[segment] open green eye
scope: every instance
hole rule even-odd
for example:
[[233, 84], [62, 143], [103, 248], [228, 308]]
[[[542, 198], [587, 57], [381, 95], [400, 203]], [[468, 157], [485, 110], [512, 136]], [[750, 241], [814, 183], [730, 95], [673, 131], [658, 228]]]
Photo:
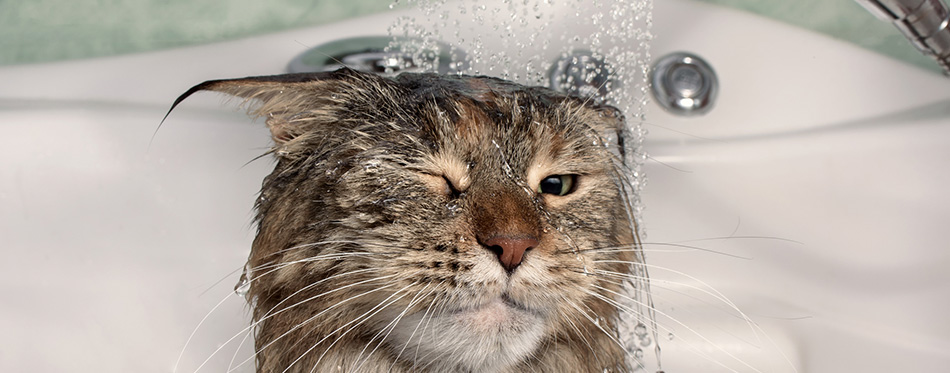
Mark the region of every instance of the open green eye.
[[544, 194], [551, 194], [559, 196], [563, 196], [573, 192], [574, 186], [576, 179], [576, 175], [553, 175], [545, 178], [541, 181], [538, 188], [538, 192]]

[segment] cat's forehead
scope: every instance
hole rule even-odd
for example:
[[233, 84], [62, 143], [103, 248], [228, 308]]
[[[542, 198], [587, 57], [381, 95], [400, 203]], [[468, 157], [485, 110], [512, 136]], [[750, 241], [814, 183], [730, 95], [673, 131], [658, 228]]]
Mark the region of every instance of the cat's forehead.
[[424, 140], [417, 143], [419, 167], [429, 173], [444, 175], [463, 190], [475, 178], [498, 178], [507, 175], [515, 175], [533, 185], [541, 178], [550, 174], [596, 174], [609, 163], [609, 154], [605, 147], [605, 131], [615, 130], [620, 119], [603, 113], [610, 113], [580, 99], [566, 96], [544, 88], [524, 86], [488, 77], [451, 76], [426, 74], [404, 74], [393, 81], [407, 92], [402, 104], [413, 114], [403, 117], [410, 122], [407, 128], [415, 127], [419, 138]]
[[250, 114], [265, 117], [275, 143], [274, 150], [277, 155], [291, 159], [304, 159], [316, 154], [319, 158], [335, 153], [352, 155], [384, 149], [387, 154], [409, 156], [446, 150], [451, 155], [479, 153], [490, 158], [495, 155], [508, 154], [510, 163], [525, 159], [516, 155], [531, 154], [556, 155], [562, 150], [574, 152], [593, 151], [603, 138], [608, 138], [622, 127], [623, 118], [614, 109], [540, 87], [530, 87], [491, 77], [417, 73], [406, 73], [393, 78], [342, 69], [335, 72], [254, 77], [208, 81], [191, 88], [175, 100], [172, 108], [193, 93], [204, 90], [218, 91], [244, 98]]
[[396, 79], [397, 83], [408, 92], [401, 105], [414, 108], [415, 115], [411, 117], [425, 126], [434, 127], [440, 135], [448, 132], [460, 140], [483, 146], [485, 141], [503, 139], [509, 137], [521, 137], [525, 140], [575, 135], [590, 126], [591, 113], [595, 110], [579, 100], [539, 87], [528, 87], [495, 78], [466, 76], [426, 74], [403, 74]]
[[541, 96], [557, 97], [557, 93], [536, 87], [525, 86], [496, 78], [484, 76], [450, 75], [425, 73], [421, 74], [405, 73], [394, 79], [399, 84], [411, 90], [416, 97], [436, 97], [443, 96], [459, 99], [464, 97], [475, 101], [487, 103], [501, 99], [514, 97], [516, 95], [530, 93]]

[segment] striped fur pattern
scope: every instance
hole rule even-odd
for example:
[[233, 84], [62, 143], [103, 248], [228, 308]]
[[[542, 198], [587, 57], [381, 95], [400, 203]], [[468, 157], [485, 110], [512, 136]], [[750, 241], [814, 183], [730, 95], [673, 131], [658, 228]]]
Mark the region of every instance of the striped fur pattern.
[[[264, 117], [274, 139], [275, 170], [264, 180], [257, 206], [258, 231], [248, 262], [258, 372], [631, 372], [616, 332], [622, 284], [638, 262], [636, 230], [631, 226], [617, 159], [618, 145], [606, 140], [621, 132], [624, 120], [616, 109], [535, 87], [527, 87], [488, 77], [404, 74], [392, 79], [345, 69], [330, 73], [297, 74], [212, 81], [199, 84], [181, 96], [174, 105], [197, 91], [212, 90], [242, 98], [251, 115]], [[500, 260], [505, 244], [491, 245], [496, 237], [530, 244], [516, 264]], [[551, 178], [572, 183], [563, 195], [539, 190]]]

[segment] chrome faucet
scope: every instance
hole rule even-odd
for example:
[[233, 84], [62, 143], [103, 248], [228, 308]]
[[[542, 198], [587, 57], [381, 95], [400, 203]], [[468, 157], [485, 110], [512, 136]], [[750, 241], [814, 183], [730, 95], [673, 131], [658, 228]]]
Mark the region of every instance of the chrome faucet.
[[950, 11], [945, 3], [940, 0], [854, 0], [878, 18], [885, 21], [891, 22], [923, 53], [934, 58], [943, 69], [945, 75], [950, 76]]

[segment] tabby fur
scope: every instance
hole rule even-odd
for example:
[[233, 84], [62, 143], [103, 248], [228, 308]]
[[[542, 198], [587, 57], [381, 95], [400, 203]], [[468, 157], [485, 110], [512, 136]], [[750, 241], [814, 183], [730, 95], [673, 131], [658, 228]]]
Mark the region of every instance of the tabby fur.
[[[623, 372], [632, 370], [616, 335], [623, 283], [637, 261], [637, 240], [618, 160], [619, 147], [614, 140], [625, 124], [617, 109], [541, 88], [529, 87], [489, 77], [405, 73], [393, 79], [346, 69], [328, 73], [296, 74], [210, 81], [197, 85], [180, 97], [174, 104], [203, 89], [241, 97], [252, 115], [264, 117], [274, 140], [275, 170], [264, 180], [257, 206], [258, 231], [248, 262], [258, 372]], [[498, 248], [484, 243], [492, 236], [529, 237], [537, 241], [512, 269], [500, 264]], [[539, 182], [552, 175], [573, 175], [576, 184], [566, 196], [538, 192]]]

